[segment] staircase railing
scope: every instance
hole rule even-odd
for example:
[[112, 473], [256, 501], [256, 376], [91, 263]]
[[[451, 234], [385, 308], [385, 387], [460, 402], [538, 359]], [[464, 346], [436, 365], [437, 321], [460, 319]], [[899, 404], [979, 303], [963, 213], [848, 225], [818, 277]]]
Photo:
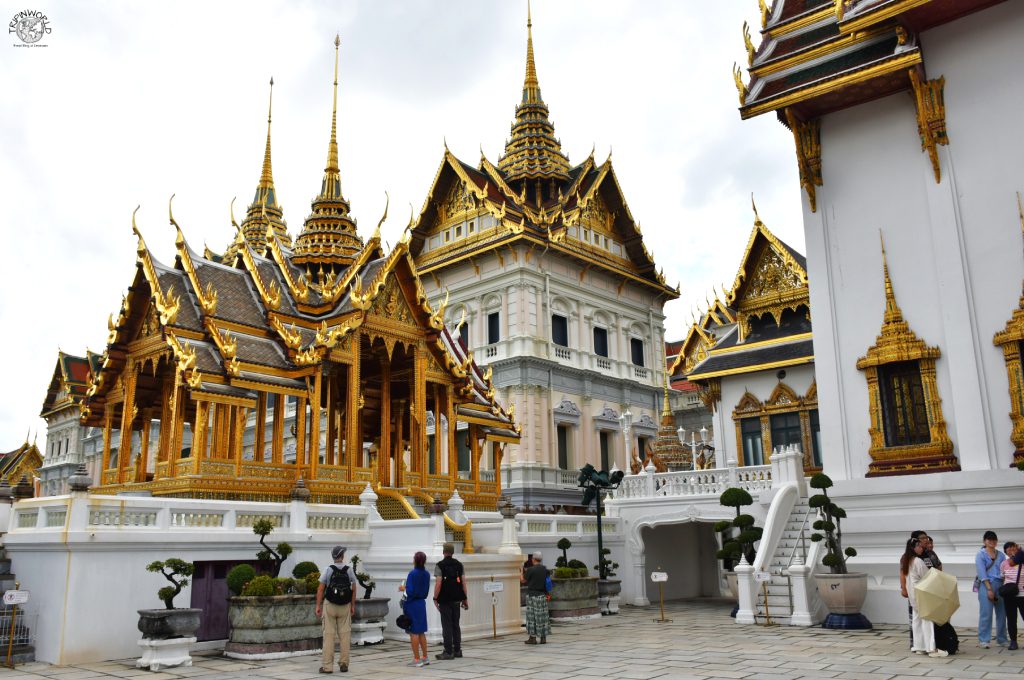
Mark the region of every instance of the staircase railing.
[[794, 547], [793, 552], [791, 553], [787, 568], [792, 567], [797, 556], [798, 546], [801, 553], [801, 563], [806, 565], [807, 555], [807, 533], [808, 523], [812, 515], [816, 515], [813, 508], [808, 508], [801, 526], [798, 541], [798, 545]]

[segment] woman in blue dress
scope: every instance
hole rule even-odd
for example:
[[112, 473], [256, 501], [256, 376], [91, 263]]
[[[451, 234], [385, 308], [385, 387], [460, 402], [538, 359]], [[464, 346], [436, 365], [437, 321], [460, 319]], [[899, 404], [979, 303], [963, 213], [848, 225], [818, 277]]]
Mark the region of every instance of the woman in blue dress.
[[404, 607], [404, 613], [412, 620], [408, 631], [414, 658], [409, 665], [417, 667], [421, 667], [429, 664], [426, 636], [427, 628], [426, 606], [425, 602], [430, 592], [430, 573], [425, 569], [426, 555], [422, 552], [416, 552], [414, 556], [414, 567], [409, 573], [405, 584], [400, 586], [399, 590], [405, 592], [407, 598]]

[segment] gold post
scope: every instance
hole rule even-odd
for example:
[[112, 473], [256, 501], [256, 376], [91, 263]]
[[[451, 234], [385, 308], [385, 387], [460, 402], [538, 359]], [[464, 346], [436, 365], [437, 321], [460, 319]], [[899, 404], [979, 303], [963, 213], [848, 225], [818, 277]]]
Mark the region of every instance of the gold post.
[[[9, 633], [9, 642], [7, 654], [7, 664], [10, 668], [14, 669], [13, 658], [13, 643], [17, 610], [17, 605], [13, 605], [12, 612], [11, 625]], [[15, 583], [15, 590], [20, 590], [20, 581]]]

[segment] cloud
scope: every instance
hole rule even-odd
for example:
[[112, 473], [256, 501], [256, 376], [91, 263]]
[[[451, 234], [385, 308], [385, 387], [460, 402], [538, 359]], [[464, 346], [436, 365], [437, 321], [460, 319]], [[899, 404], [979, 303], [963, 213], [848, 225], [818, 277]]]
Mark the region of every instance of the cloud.
[[[303, 2], [143, 3], [109, 0], [97, 3], [53, 2], [47, 10], [53, 30], [44, 49], [16, 49], [4, 44], [0, 84], [0, 190], [6, 199], [0, 227], [7, 258], [0, 270], [0, 314], [9, 388], [0, 394], [0, 450], [18, 445], [27, 428], [45, 429], [38, 415], [59, 347], [69, 352], [100, 351], [105, 343], [107, 314], [115, 311], [135, 272], [131, 212], [140, 203], [139, 224], [158, 259], [173, 261], [173, 232], [167, 222], [167, 199], [175, 192], [175, 215], [193, 246], [222, 250], [234, 236], [227, 210], [233, 196], [241, 217], [259, 178], [266, 130], [267, 82], [274, 75], [273, 164], [276, 185], [292, 234], [299, 232], [323, 173], [329, 131], [335, 31], [342, 35], [338, 119], [343, 188], [365, 234], [377, 223], [388, 190], [392, 208], [383, 236], [394, 244], [406, 222], [408, 203], [418, 212], [443, 154], [443, 139], [464, 161], [476, 163], [481, 145], [493, 162], [502, 152], [522, 86], [525, 52], [525, 3], [478, 0]], [[564, 147], [573, 162], [583, 161], [593, 145], [600, 161], [610, 150], [631, 210], [642, 226], [650, 250], [670, 281], [682, 282], [682, 298], [667, 305], [669, 337], [681, 335], [691, 310], [714, 285], [731, 284], [752, 224], [748, 195], [755, 191], [762, 219], [786, 241], [802, 249], [799, 195], [790, 133], [769, 116], [741, 123], [729, 68], [744, 57], [739, 25], [756, 21], [756, 3], [703, 3], [671, 1], [537, 0], [533, 3], [534, 41], [542, 90]]]

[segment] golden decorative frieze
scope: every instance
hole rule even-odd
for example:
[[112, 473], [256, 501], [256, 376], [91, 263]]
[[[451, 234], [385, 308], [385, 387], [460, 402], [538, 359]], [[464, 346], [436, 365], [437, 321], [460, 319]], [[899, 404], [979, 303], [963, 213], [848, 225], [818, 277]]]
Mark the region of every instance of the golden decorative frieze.
[[941, 169], [937, 149], [938, 145], [949, 145], [946, 129], [944, 99], [944, 77], [928, 80], [922, 80], [918, 68], [914, 67], [908, 71], [914, 94], [917, 116], [917, 122], [922, 150], [927, 152], [932, 165], [936, 183], [941, 182]]
[[[1011, 441], [1014, 446], [1013, 463], [1017, 464], [1024, 459], [1024, 361], [1022, 361], [1022, 346], [1024, 346], [1024, 291], [1003, 330], [995, 334], [992, 342], [1003, 350], [1007, 374], [1011, 409], [1009, 414], [1012, 424]], [[1021, 195], [1018, 191], [1017, 196], [1018, 213], [1022, 234], [1024, 234], [1024, 207], [1021, 200]]]
[[791, 108], [785, 108], [785, 114], [787, 122], [794, 136], [801, 185], [807, 193], [809, 202], [812, 212], [816, 212], [816, 186], [822, 186], [820, 131], [820, 119], [805, 121], [798, 119]]

